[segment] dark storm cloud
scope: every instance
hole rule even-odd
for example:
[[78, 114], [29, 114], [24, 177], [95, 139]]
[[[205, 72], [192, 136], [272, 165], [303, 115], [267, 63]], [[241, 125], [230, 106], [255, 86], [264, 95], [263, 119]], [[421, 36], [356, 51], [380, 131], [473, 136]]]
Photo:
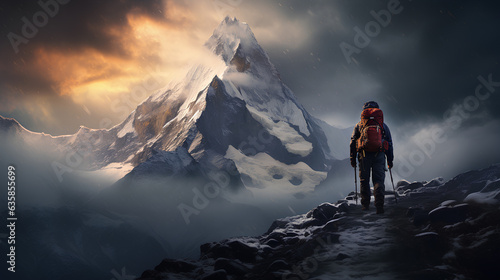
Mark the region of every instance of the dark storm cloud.
[[[377, 99], [383, 106], [392, 120], [400, 125], [418, 119], [443, 120], [443, 114], [455, 103], [462, 102], [467, 96], [474, 95], [474, 91], [479, 82], [476, 78], [480, 75], [486, 78], [491, 73], [494, 81], [500, 81], [499, 52], [500, 34], [496, 29], [500, 26], [499, 5], [492, 1], [481, 2], [463, 1], [399, 1], [402, 12], [392, 15], [390, 25], [381, 28], [379, 35], [373, 37], [367, 47], [361, 49], [361, 53], [352, 55], [356, 61], [349, 64], [339, 46], [343, 41], [354, 46], [355, 26], [363, 30], [367, 23], [374, 20], [371, 11], [387, 10], [388, 1], [347, 1], [317, 2], [308, 6], [283, 10], [293, 17], [305, 17], [311, 22], [313, 39], [306, 48], [293, 50], [293, 54], [288, 54], [281, 49], [270, 50], [270, 55], [282, 74], [283, 79], [287, 82], [304, 105], [316, 115], [324, 116], [337, 113], [349, 117], [355, 122], [358, 118], [361, 104], [369, 99]], [[481, 103], [481, 110], [487, 110], [496, 118], [500, 117], [500, 113], [493, 104], [498, 104], [499, 96], [492, 94], [488, 102]], [[325, 23], [335, 17], [331, 25]]]
[[[127, 32], [128, 27], [127, 14], [132, 13], [144, 14], [159, 20], [164, 20], [162, 0], [154, 0], [137, 1], [129, 0], [89, 1], [73, 0], [65, 4], [58, 4], [58, 12], [48, 20], [47, 25], [39, 28], [39, 32], [27, 46], [20, 45], [19, 50], [30, 49], [30, 45], [42, 45], [53, 48], [76, 51], [87, 48], [93, 48], [103, 52], [120, 55], [126, 52], [120, 44], [120, 36]], [[24, 0], [20, 1], [3, 2], [0, 10], [5, 23], [2, 28], [5, 37], [10, 32], [22, 35], [22, 18], [25, 17], [32, 22], [34, 14], [39, 11], [43, 11], [42, 7], [35, 1]], [[41, 3], [57, 3], [56, 1], [42, 0]]]
[[[305, 7], [303, 1], [282, 1], [281, 18], [303, 19], [308, 25], [308, 43], [299, 45], [263, 46], [280, 72], [282, 78], [309, 112], [335, 125], [351, 126], [358, 122], [362, 104], [369, 100], [377, 100], [384, 111], [386, 122], [390, 125], [395, 145], [395, 175], [397, 179], [425, 180], [438, 176], [450, 177], [471, 169], [483, 168], [498, 161], [499, 153], [494, 144], [500, 142], [500, 111], [497, 106], [500, 102], [500, 59], [499, 4], [492, 1], [400, 1], [401, 12], [392, 15], [389, 26], [382, 27], [378, 35], [373, 37], [368, 45], [352, 55], [353, 62], [349, 64], [339, 46], [343, 41], [354, 46], [355, 27], [362, 29], [374, 19], [371, 13], [386, 10], [390, 0], [377, 1], [308, 1]], [[441, 132], [446, 141], [434, 142], [430, 128]], [[490, 81], [490, 86], [480, 82], [478, 76]], [[474, 90], [480, 85], [480, 100]], [[407, 167], [412, 172], [401, 172]]]
[[[62, 4], [54, 0], [43, 0], [39, 2], [46, 4], [53, 13], [48, 19], [45, 24], [39, 27], [35, 26], [36, 32], [30, 29], [23, 33], [23, 28], [26, 24], [23, 18], [28, 20], [32, 25], [34, 21], [44, 22], [43, 16], [33, 18], [36, 14], [42, 12], [47, 14], [38, 1], [21, 0], [23, 1], [3, 1], [0, 5], [0, 15], [2, 19], [0, 46], [0, 57], [2, 61], [0, 68], [0, 82], [7, 89], [1, 94], [13, 94], [17, 91], [21, 91], [27, 94], [57, 94], [54, 90], [54, 85], [48, 73], [33, 67], [38, 55], [37, 50], [41, 49], [50, 50], [54, 52], [77, 53], [87, 49], [92, 49], [104, 55], [123, 57], [129, 55], [121, 39], [129, 30], [127, 15], [131, 13], [142, 14], [156, 20], [167, 20], [163, 15], [163, 6], [160, 0], [141, 1], [125, 0], [97, 1], [61, 1]], [[26, 33], [35, 35], [29, 35], [33, 38], [26, 38]], [[20, 44], [18, 40], [24, 41]]]
[[[108, 64], [130, 59], [130, 49], [125, 39], [131, 30], [127, 16], [132, 14], [145, 17], [163, 24], [180, 24], [165, 16], [165, 6], [163, 1], [157, 0], [134, 1], [130, 0], [88, 1], [76, 0], [44, 0], [38, 1], [23, 0], [19, 1], [3, 1], [0, 5], [0, 15], [2, 19], [0, 29], [0, 114], [14, 117], [32, 131], [46, 131], [57, 135], [72, 133], [83, 123], [98, 128], [100, 118], [90, 118], [81, 104], [77, 104], [67, 96], [68, 92], [61, 88], [61, 81], [75, 78], [71, 76], [79, 72], [61, 73], [57, 67], [66, 63], [77, 64], [70, 59], [85, 56], [85, 52], [90, 50], [97, 56], [106, 57], [104, 64], [94, 66], [95, 74], [88, 79], [103, 79], [121, 75], [119, 67], [111, 66], [105, 71], [98, 72]], [[160, 64], [160, 59], [152, 59], [143, 56], [144, 61], [156, 61]], [[84, 83], [90, 82], [81, 76], [76, 78]], [[67, 65], [67, 69], [77, 69], [78, 65]], [[33, 25], [37, 30], [27, 27], [26, 21]], [[94, 113], [102, 110], [102, 108], [91, 108]], [[93, 65], [81, 65], [82, 68]]]
[[[231, 3], [229, 11], [249, 24], [261, 44], [279, 70], [284, 81], [310, 113], [334, 124], [351, 127], [358, 120], [362, 104], [369, 100], [379, 101], [399, 146], [411, 152], [415, 148], [412, 137], [428, 125], [444, 126], [448, 125], [443, 116], [448, 110], [473, 100], [476, 87], [480, 85], [479, 76], [500, 83], [500, 34], [497, 30], [500, 25], [500, 5], [493, 1], [415, 1], [405, 0], [349, 1], [314, 1], [292, 0], [280, 1], [221, 1]], [[217, 10], [209, 10], [210, 2], [172, 1], [187, 8], [192, 17], [194, 30], [183, 27], [182, 15], [175, 20], [167, 16], [162, 1], [83, 1], [73, 0], [61, 6], [58, 14], [49, 21], [28, 44], [21, 44], [17, 55], [6, 36], [11, 32], [20, 34], [24, 17], [30, 19], [40, 8], [36, 1], [13, 1], [0, 4], [0, 14], [2, 18], [0, 46], [0, 101], [29, 99], [30, 94], [51, 94], [50, 98], [58, 99], [52, 78], [44, 68], [32, 68], [39, 47], [68, 53], [76, 53], [91, 49], [110, 57], [126, 58], [129, 50], [123, 41], [130, 29], [126, 15], [137, 14], [172, 25], [194, 37], [209, 38], [210, 32], [198, 26], [212, 24]], [[474, 105], [474, 110], [465, 113], [473, 117], [463, 117], [458, 129], [449, 133], [449, 141], [440, 147], [461, 147], [470, 135], [485, 135], [473, 139], [489, 138], [485, 143], [473, 143], [480, 150], [460, 160], [480, 163], [482, 154], [491, 148], [491, 139], [500, 141], [498, 133], [490, 133], [500, 122], [500, 87], [491, 87], [490, 96]], [[403, 10], [391, 16], [390, 25], [381, 28], [379, 34], [373, 37], [368, 45], [352, 55], [353, 61], [349, 64], [339, 45], [344, 42], [354, 46], [355, 26], [364, 29], [367, 23], [375, 21], [371, 12], [387, 10], [390, 2]], [[87, 116], [82, 106], [67, 98], [53, 107], [66, 106], [56, 114], [60, 119], [73, 112], [79, 112], [77, 117], [83, 120]], [[93, 113], [92, 123], [86, 122], [90, 127], [98, 127], [97, 114]], [[12, 117], [24, 116], [28, 120], [26, 110]], [[427, 171], [435, 166], [426, 163]]]

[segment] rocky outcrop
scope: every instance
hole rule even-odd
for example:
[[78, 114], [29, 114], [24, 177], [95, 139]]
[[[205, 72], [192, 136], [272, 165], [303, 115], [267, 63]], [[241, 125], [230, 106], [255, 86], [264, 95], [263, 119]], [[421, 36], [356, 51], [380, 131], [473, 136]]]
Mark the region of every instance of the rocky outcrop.
[[[371, 277], [386, 279], [496, 279], [494, 262], [500, 258], [500, 203], [496, 198], [500, 190], [497, 177], [500, 165], [496, 165], [486, 169], [468, 173], [470, 177], [460, 175], [445, 183], [440, 178], [425, 182], [399, 182], [397, 192], [399, 198], [396, 204], [392, 194], [386, 196], [386, 213], [381, 216], [369, 211], [362, 211], [353, 199], [339, 201], [335, 204], [323, 203], [307, 213], [274, 221], [266, 233], [256, 237], [236, 237], [217, 242], [208, 243], [201, 246], [199, 260], [164, 260], [155, 269], [145, 271], [139, 279], [310, 279], [316, 277], [323, 279], [337, 279]], [[458, 182], [457, 177], [466, 180], [473, 190]]]

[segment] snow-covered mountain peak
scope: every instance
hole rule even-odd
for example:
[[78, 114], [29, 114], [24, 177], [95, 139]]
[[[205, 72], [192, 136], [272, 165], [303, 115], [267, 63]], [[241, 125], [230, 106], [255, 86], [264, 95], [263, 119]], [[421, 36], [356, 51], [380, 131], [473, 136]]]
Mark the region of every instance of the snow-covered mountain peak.
[[232, 66], [231, 71], [244, 72], [249, 72], [259, 77], [279, 77], [278, 73], [266, 53], [259, 44], [256, 39], [254, 34], [246, 22], [241, 22], [235, 18], [226, 17], [215, 30], [212, 35], [205, 44], [208, 49], [223, 60], [227, 66]]
[[249, 50], [253, 49], [260, 48], [253, 33], [247, 24], [239, 21], [235, 18], [226, 17], [214, 31], [213, 34], [205, 44], [205, 46], [217, 55], [222, 57], [225, 62], [229, 65], [237, 51]]
[[[29, 135], [30, 144], [41, 138], [63, 158], [72, 151], [86, 149], [86, 161], [78, 167], [85, 171], [117, 170], [121, 176], [125, 169], [137, 167], [133, 175], [148, 174], [149, 169], [162, 173], [167, 170], [192, 172], [191, 166], [178, 165], [180, 161], [170, 160], [170, 156], [177, 159], [185, 150], [195, 161], [193, 168], [204, 175], [209, 170], [232, 166], [245, 178], [244, 182], [238, 178], [234, 179], [235, 184], [263, 188], [268, 184], [261, 179], [262, 172], [267, 171], [259, 167], [266, 158], [266, 167], [275, 173], [264, 176], [274, 182], [283, 178], [279, 185], [288, 190], [311, 189], [324, 179], [328, 165], [326, 155], [329, 151], [323, 131], [316, 122], [298, 102], [291, 91], [280, 78], [278, 72], [246, 23], [228, 17], [219, 24], [205, 45], [211, 53], [191, 67], [184, 77], [157, 91], [137, 106], [123, 122], [109, 129], [92, 129], [82, 126], [76, 134], [55, 138], [48, 135]], [[0, 119], [0, 132], [3, 125], [12, 122], [7, 119]], [[274, 174], [279, 171], [284, 174]]]

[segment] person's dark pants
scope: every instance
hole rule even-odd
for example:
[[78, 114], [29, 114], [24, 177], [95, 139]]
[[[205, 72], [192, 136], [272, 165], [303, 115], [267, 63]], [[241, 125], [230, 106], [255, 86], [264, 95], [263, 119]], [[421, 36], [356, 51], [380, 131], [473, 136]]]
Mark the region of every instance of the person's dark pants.
[[372, 179], [374, 190], [375, 206], [378, 208], [383, 208], [384, 204], [384, 195], [385, 187], [384, 183], [385, 179], [385, 152], [365, 152], [363, 157], [363, 153], [361, 152], [358, 158], [359, 162], [359, 170], [360, 183], [361, 203], [364, 207], [368, 207], [370, 203], [370, 198], [371, 194], [370, 187], [370, 172], [372, 175]]

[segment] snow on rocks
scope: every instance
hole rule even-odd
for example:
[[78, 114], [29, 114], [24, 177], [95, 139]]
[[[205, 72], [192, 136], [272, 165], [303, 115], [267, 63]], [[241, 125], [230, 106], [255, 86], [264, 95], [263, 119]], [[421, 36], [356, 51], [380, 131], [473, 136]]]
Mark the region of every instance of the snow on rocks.
[[492, 181], [489, 181], [481, 191], [472, 193], [467, 196], [464, 200], [466, 202], [471, 202], [487, 204], [498, 204], [500, 201], [500, 179]]
[[348, 258], [346, 254], [329, 254], [329, 248], [338, 244], [340, 236], [337, 232], [337, 224], [341, 222], [340, 216], [344, 216], [348, 207], [345, 203], [337, 204], [324, 203], [307, 213], [302, 215], [276, 220], [265, 234], [257, 237], [236, 237], [217, 242], [203, 244], [200, 248], [200, 257], [199, 261], [175, 260], [166, 259], [153, 270], [145, 271], [139, 279], [255, 279], [288, 279], [293, 276], [293, 269], [296, 273], [301, 269], [302, 261], [307, 258], [315, 258], [322, 254], [327, 254], [327, 258], [332, 260]]
[[[246, 156], [232, 146], [228, 147], [225, 157], [234, 161], [238, 170], [242, 175], [242, 179], [245, 185], [252, 188], [252, 192], [256, 194], [259, 192], [259, 189], [267, 189], [266, 193], [271, 190], [275, 193], [291, 194], [312, 192], [317, 185], [326, 178], [326, 172], [315, 171], [304, 162], [288, 165], [274, 159], [266, 153], [259, 153], [254, 156]], [[297, 177], [299, 173], [301, 177]]]
[[[427, 194], [416, 197], [406, 193], [397, 204], [386, 198], [386, 214], [377, 216], [374, 211], [361, 211], [360, 206], [343, 200], [336, 203], [322, 203], [307, 213], [275, 220], [265, 234], [255, 237], [236, 237], [202, 245], [200, 259], [195, 261], [182, 260], [165, 270], [165, 265], [144, 272], [140, 279], [338, 279], [496, 279], [495, 263], [500, 257], [500, 210], [498, 202], [495, 206], [488, 203], [463, 203], [464, 193], [468, 192], [467, 187], [457, 183], [456, 177], [444, 184], [452, 183], [460, 188], [459, 196], [448, 186], [439, 185], [441, 193], [437, 193], [435, 186], [407, 190]], [[500, 165], [477, 173], [467, 179], [471, 188], [476, 189], [475, 183], [481, 182], [483, 190], [489, 193], [500, 188], [493, 177], [500, 171]], [[161, 263], [171, 263], [176, 261], [165, 260]], [[178, 267], [188, 268], [181, 271]]]
[[304, 139], [298, 132], [287, 123], [283, 121], [279, 121], [275, 122], [269, 117], [265, 114], [247, 105], [247, 108], [251, 114], [253, 118], [263, 125], [267, 130], [270, 134], [276, 137], [284, 144], [286, 148], [290, 153], [299, 155], [303, 157], [307, 156], [312, 152], [313, 148], [312, 144]]

